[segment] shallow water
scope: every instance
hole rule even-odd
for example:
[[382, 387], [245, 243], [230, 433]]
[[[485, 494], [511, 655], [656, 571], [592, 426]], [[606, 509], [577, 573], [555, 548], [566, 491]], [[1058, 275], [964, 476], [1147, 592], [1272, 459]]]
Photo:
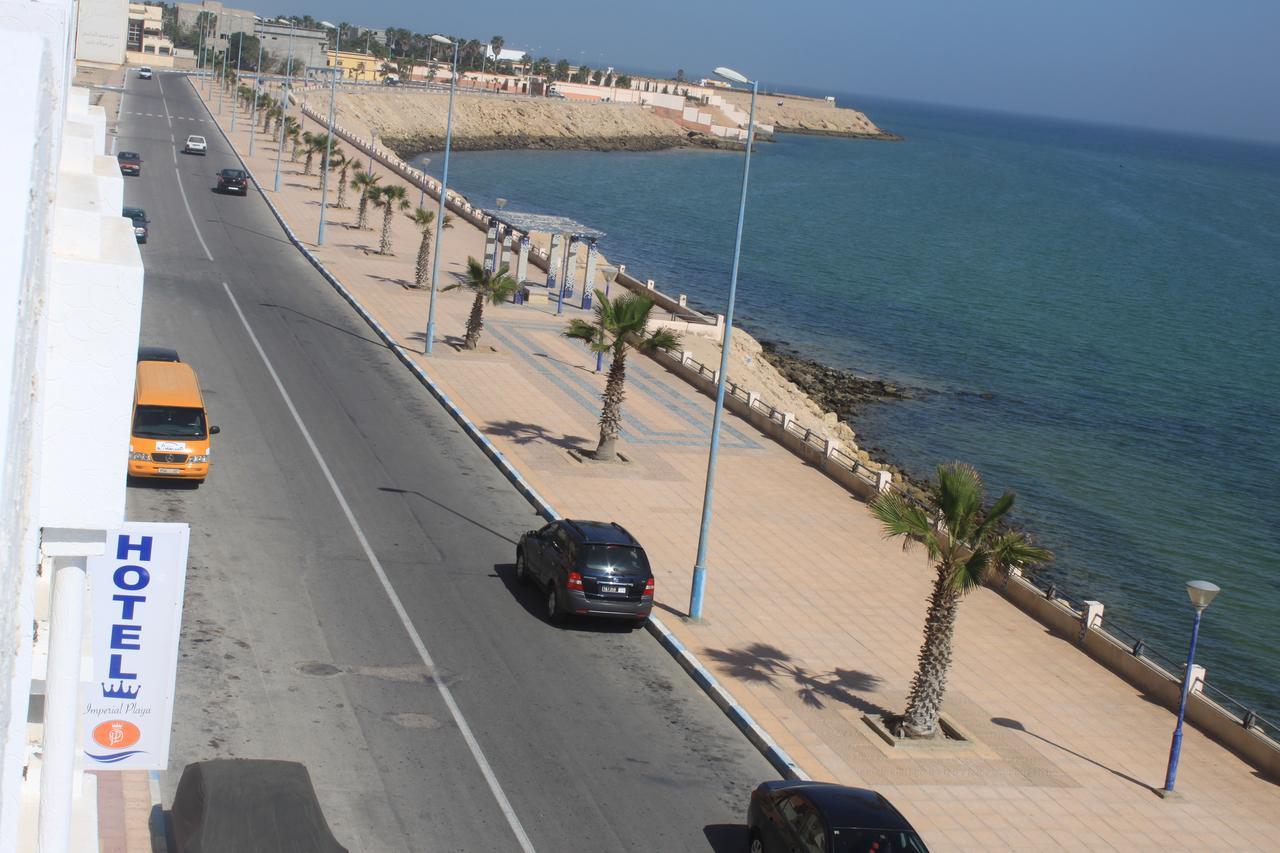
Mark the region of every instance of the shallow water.
[[[909, 105], [840, 99], [863, 104], [875, 122], [908, 138], [900, 144], [783, 135], [754, 155], [738, 299], [738, 319], [746, 328], [836, 365], [926, 390], [915, 400], [872, 407], [854, 421], [862, 440], [916, 474], [928, 475], [938, 463], [960, 458], [976, 465], [993, 493], [1010, 487], [1020, 496], [1015, 512], [1059, 558], [1044, 575], [1072, 598], [1104, 601], [1107, 621], [1145, 640], [1168, 660], [1184, 660], [1192, 613], [1182, 583], [1203, 577], [1224, 587], [1204, 619], [1198, 661], [1208, 666], [1209, 680], [1280, 726], [1280, 443], [1273, 428], [1280, 403], [1280, 148]], [[679, 151], [654, 153], [494, 152], [454, 154], [450, 184], [484, 207], [501, 195], [513, 210], [562, 213], [608, 233], [600, 247], [610, 259], [707, 309], [724, 311], [743, 156], [724, 152]]]

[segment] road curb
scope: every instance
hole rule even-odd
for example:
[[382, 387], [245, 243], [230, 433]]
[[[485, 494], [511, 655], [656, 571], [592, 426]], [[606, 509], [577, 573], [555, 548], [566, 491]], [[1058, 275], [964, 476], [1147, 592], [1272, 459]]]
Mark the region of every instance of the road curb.
[[[410, 369], [431, 394], [540, 514], [549, 521], [562, 517], [501, 452], [359, 302], [354, 296], [321, 262], [294, 233], [210, 111], [207, 104], [200, 98], [213, 123], [252, 180], [260, 195], [290, 240], [311, 264], [375, 331], [402, 363]], [[646, 622], [647, 630], [748, 739], [784, 779], [803, 781], [811, 779], [736, 700], [705, 666], [665, 625], [658, 616], [651, 615]]]

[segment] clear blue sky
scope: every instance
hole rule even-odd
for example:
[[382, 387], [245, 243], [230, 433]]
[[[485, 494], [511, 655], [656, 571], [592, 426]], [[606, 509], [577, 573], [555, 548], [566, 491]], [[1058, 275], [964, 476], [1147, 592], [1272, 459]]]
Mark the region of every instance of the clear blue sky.
[[643, 0], [639, 2], [492, 0], [470, 3], [410, 3], [399, 0], [366, 0], [357, 6], [337, 0], [286, 0], [265, 12], [305, 14], [370, 26], [400, 26], [420, 32], [441, 31], [484, 40], [499, 33], [510, 47], [590, 65], [673, 73], [680, 67], [695, 80], [717, 65], [731, 65], [776, 89], [793, 85], [851, 93], [1280, 142], [1280, 3], [1275, 0], [1081, 0], [1052, 4], [1035, 0], [751, 0]]

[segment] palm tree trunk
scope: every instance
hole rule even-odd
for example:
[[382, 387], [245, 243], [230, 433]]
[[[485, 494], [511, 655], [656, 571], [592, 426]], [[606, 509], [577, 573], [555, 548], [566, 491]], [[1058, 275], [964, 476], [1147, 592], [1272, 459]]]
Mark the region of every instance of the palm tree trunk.
[[336, 207], [341, 208], [346, 208], [345, 200], [347, 185], [347, 178], [349, 166], [345, 164], [341, 168], [340, 173], [340, 177], [337, 195]]
[[424, 228], [422, 239], [417, 255], [415, 273], [415, 286], [421, 288], [425, 287], [429, 269], [431, 228]]
[[390, 234], [393, 211], [393, 206], [390, 199], [388, 199], [381, 230], [379, 254], [386, 255], [391, 254], [391, 241]]
[[308, 149], [304, 163], [304, 175], [310, 176], [314, 157], [314, 151]]
[[938, 565], [925, 625], [924, 639], [918, 658], [918, 666], [910, 689], [900, 735], [908, 737], [929, 737], [935, 734], [946, 686], [946, 681], [952, 660], [952, 646], [960, 599], [957, 593], [949, 587], [947, 582], [953, 569], [945, 560]]
[[367, 221], [368, 197], [367, 190], [362, 190], [358, 204], [358, 214], [356, 226], [357, 230], [364, 230], [367, 226]]
[[466, 327], [464, 343], [464, 349], [473, 350], [477, 348], [483, 325], [483, 311], [485, 298], [483, 293], [477, 293], [474, 300]]
[[625, 394], [625, 367], [626, 349], [624, 345], [615, 351], [608, 374], [606, 387], [602, 396], [603, 406], [599, 421], [600, 433], [599, 443], [594, 455], [597, 460], [612, 461], [616, 459], [616, 447], [620, 434], [622, 418], [622, 405]]

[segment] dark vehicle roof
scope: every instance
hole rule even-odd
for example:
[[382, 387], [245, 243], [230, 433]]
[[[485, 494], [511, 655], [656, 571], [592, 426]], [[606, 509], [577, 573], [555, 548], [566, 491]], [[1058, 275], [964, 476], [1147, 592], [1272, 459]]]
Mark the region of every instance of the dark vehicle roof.
[[146, 219], [146, 213], [144, 209], [139, 207], [124, 207], [122, 213], [123, 216], [135, 219]]
[[579, 535], [584, 543], [595, 544], [639, 546], [639, 542], [624, 528], [616, 523], [609, 523], [597, 521], [563, 519], [564, 524]]
[[239, 853], [348, 853], [333, 836], [322, 811], [306, 766], [296, 762], [253, 759], [218, 759], [186, 765], [175, 792], [171, 812], [175, 844], [180, 851], [235, 851]]
[[140, 155], [135, 152], [130, 152], [122, 151], [117, 154], [117, 158], [121, 160], [130, 159], [139, 159]]
[[820, 782], [769, 783], [771, 791], [792, 791], [804, 794], [822, 813], [828, 824], [834, 828], [855, 828], [915, 831], [903, 815], [884, 797], [876, 791]]
[[226, 168], [228, 169], [222, 169], [218, 174], [223, 177], [246, 178], [247, 174], [244, 170]]
[[181, 360], [176, 350], [171, 348], [155, 346], [141, 346], [138, 351], [138, 361], [153, 361], [180, 362]]

